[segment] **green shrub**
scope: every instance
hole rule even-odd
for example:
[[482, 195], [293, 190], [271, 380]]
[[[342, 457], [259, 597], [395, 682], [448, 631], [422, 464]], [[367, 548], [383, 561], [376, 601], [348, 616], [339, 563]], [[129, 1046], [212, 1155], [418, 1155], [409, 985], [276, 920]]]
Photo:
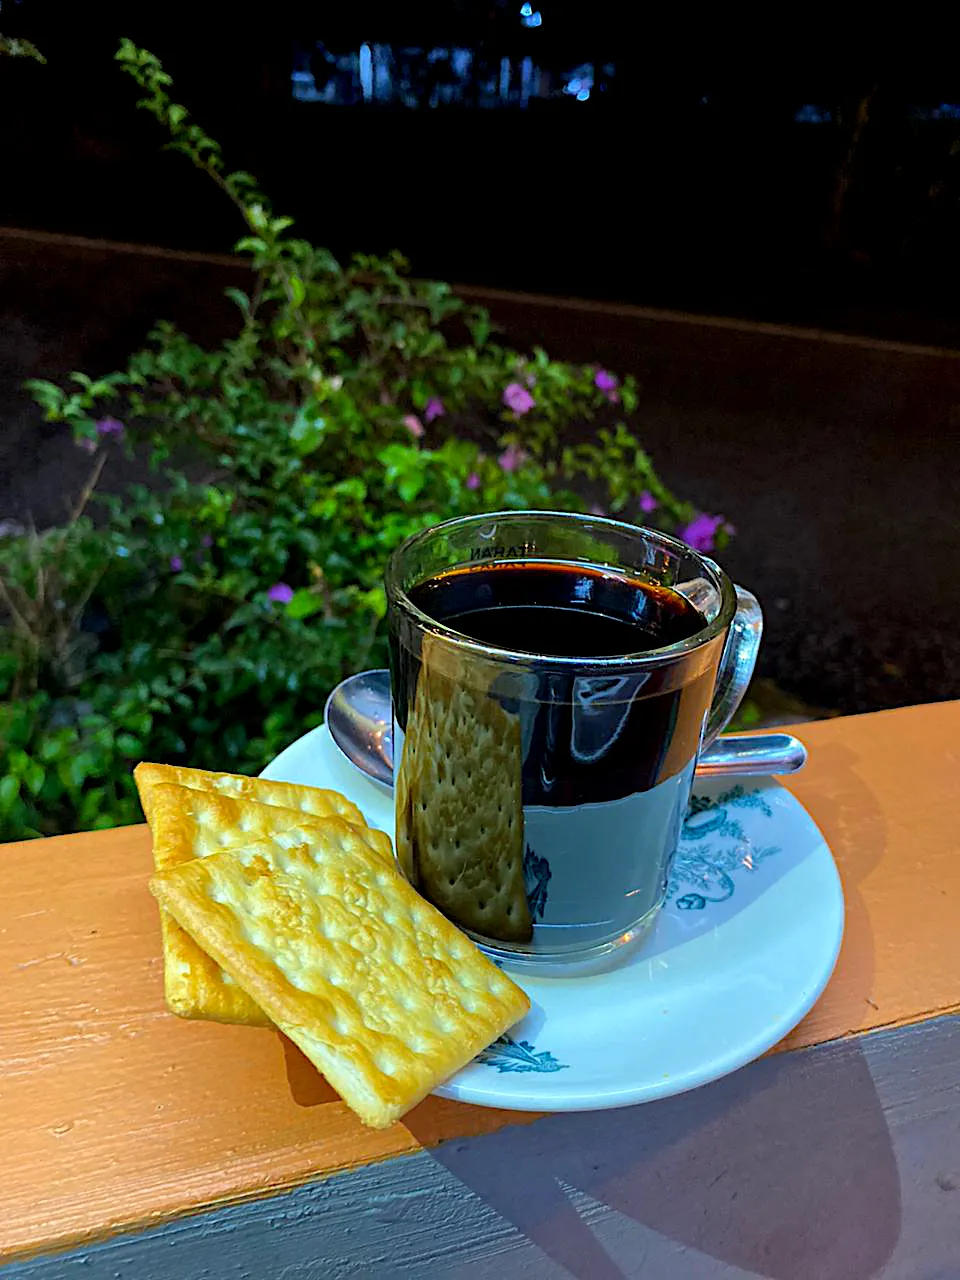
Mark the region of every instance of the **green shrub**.
[[[169, 324], [160, 324], [126, 369], [95, 381], [77, 372], [65, 388], [43, 380], [29, 384], [48, 420], [64, 424], [94, 461], [91, 491], [106, 449], [137, 449], [151, 458], [157, 482], [101, 501], [105, 519], [95, 526], [81, 512], [63, 529], [0, 539], [4, 647], [0, 662], [0, 740], [6, 777], [0, 787], [0, 837], [5, 839], [131, 822], [138, 813], [128, 772], [140, 757], [228, 770], [255, 771], [300, 732], [320, 722], [326, 693], [345, 673], [385, 663], [383, 565], [390, 551], [408, 534], [449, 517], [499, 508], [580, 509], [598, 497], [608, 512], [685, 532], [702, 546], [722, 545], [730, 529], [669, 494], [618, 413], [636, 408], [635, 384], [598, 367], [554, 362], [542, 349], [520, 354], [496, 341], [486, 312], [464, 306], [445, 284], [412, 280], [402, 257], [357, 255], [346, 264], [290, 233], [291, 219], [276, 216], [250, 174], [225, 172], [219, 148], [168, 95], [170, 80], [154, 56], [124, 40], [117, 57], [145, 92], [141, 104], [166, 128], [171, 142], [220, 187], [244, 217], [247, 233], [235, 248], [252, 265], [249, 290], [227, 290], [239, 311], [236, 331], [218, 349], [206, 350]], [[570, 425], [596, 422], [590, 443], [569, 443]]]

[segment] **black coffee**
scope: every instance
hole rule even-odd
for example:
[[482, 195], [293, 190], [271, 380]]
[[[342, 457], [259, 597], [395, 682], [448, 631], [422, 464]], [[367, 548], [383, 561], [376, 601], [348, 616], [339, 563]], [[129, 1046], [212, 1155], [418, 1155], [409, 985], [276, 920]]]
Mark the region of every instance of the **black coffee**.
[[[522, 713], [525, 727], [524, 804], [573, 805], [613, 799], [651, 788], [687, 763], [696, 752], [714, 675], [702, 669], [702, 655], [691, 655], [666, 668], [629, 676], [581, 675], [546, 670], [536, 677]], [[458, 568], [425, 581], [409, 592], [411, 600], [430, 617], [486, 645], [539, 655], [601, 658], [647, 652], [690, 638], [706, 627], [705, 619], [686, 598], [668, 588], [599, 568], [581, 565], [524, 563]], [[404, 692], [412, 675], [409, 654], [396, 654], [397, 692]]]
[[428, 580], [410, 592], [410, 598], [426, 615], [478, 641], [500, 648], [553, 656], [609, 657], [625, 655], [670, 645], [693, 636], [706, 625], [703, 617], [685, 598], [671, 589], [585, 565], [516, 564], [460, 568]]
[[[394, 627], [391, 634], [394, 712], [402, 750], [397, 763], [397, 852], [410, 878], [441, 910], [482, 939], [528, 944], [537, 928], [539, 944], [555, 950], [605, 943], [623, 933], [662, 900], [692, 780], [694, 763], [711, 698], [723, 637], [662, 661], [619, 670], [597, 670], [598, 659], [651, 653], [701, 633], [707, 622], [689, 601], [672, 590], [603, 568], [541, 561], [455, 568], [417, 585], [407, 594], [429, 618], [487, 647], [488, 653], [472, 655], [443, 638]], [[499, 661], [497, 649], [530, 654], [529, 662]], [[549, 661], [557, 657], [584, 659], [568, 666]]]

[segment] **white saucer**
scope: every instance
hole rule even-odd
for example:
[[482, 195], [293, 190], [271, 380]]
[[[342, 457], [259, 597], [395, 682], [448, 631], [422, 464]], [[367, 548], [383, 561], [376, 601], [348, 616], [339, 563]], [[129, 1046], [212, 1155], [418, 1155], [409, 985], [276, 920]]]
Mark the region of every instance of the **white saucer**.
[[[620, 965], [590, 977], [532, 977], [505, 967], [530, 996], [532, 1008], [526, 1019], [435, 1092], [442, 1096], [494, 1107], [551, 1111], [611, 1108], [670, 1096], [714, 1080], [758, 1057], [790, 1031], [812, 1007], [832, 974], [842, 938], [844, 910], [840, 880], [828, 845], [799, 802], [777, 782], [749, 780], [743, 786], [717, 781], [696, 784], [666, 904], [649, 936]], [[338, 789], [357, 803], [370, 823], [394, 835], [393, 793], [363, 776], [343, 758], [322, 726], [290, 745], [263, 772], [264, 777]]]

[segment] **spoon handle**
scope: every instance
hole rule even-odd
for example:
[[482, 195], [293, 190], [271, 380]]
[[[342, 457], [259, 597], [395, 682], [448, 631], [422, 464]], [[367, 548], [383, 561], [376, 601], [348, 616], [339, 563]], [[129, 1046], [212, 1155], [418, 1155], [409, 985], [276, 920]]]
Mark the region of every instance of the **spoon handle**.
[[721, 736], [704, 751], [697, 763], [696, 770], [697, 777], [744, 776], [757, 776], [792, 773], [802, 768], [807, 760], [806, 748], [797, 738], [785, 733], [764, 733], [756, 735], [733, 735]]

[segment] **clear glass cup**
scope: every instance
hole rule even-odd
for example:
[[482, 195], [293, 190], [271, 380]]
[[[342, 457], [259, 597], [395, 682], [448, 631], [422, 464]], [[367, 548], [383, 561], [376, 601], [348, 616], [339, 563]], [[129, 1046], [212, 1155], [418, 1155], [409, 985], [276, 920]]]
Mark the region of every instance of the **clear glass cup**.
[[[392, 555], [386, 571], [393, 699], [397, 855], [404, 873], [421, 893], [490, 953], [511, 963], [562, 966], [600, 958], [643, 935], [663, 903], [699, 752], [726, 726], [747, 688], [759, 645], [763, 619], [757, 599], [732, 583], [712, 560], [662, 532], [594, 516], [547, 512], [499, 512], [444, 522], [409, 539]], [[609, 657], [584, 657], [502, 648], [473, 639], [417, 607], [409, 593], [457, 567], [574, 565], [668, 589], [690, 602], [701, 615], [703, 627], [672, 645]]]

